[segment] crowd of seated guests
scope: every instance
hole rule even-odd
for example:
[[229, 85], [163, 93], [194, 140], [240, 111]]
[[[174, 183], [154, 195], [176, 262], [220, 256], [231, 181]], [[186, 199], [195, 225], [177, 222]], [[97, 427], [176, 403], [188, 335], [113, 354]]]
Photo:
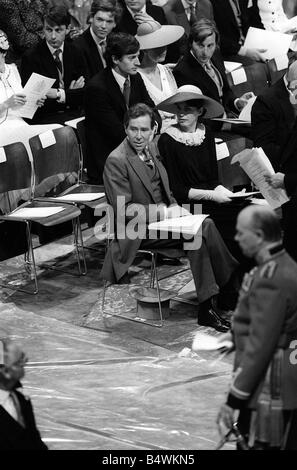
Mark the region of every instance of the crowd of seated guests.
[[[0, 1], [4, 14], [0, 21], [3, 31], [0, 37], [0, 116], [1, 146], [20, 140], [27, 143], [29, 137], [59, 126], [71, 119], [85, 117], [86, 147], [85, 163], [89, 182], [99, 184], [106, 183], [109, 172], [104, 170], [109, 155], [125, 142], [125, 150], [132, 140], [126, 139], [128, 127], [135, 136], [133, 147], [138, 159], [137, 145], [143, 144], [143, 134], [147, 132], [166, 168], [173, 195], [179, 204], [189, 203], [192, 210], [196, 201], [210, 214], [219, 230], [220, 244], [228, 251], [224, 244], [228, 239], [225, 229], [234, 228], [236, 216], [240, 208], [230, 201], [230, 192], [219, 182], [215, 140], [215, 128], [210, 119], [214, 117], [237, 116], [252, 96], [248, 93], [236, 98], [227, 79], [224, 60], [238, 60], [243, 63], [266, 67], [264, 49], [247, 50], [243, 46], [248, 27], [253, 26], [279, 31], [287, 19], [280, 1], [272, 1], [269, 10], [262, 1], [234, 0], [169, 0], [162, 7], [145, 0], [94, 0], [91, 6], [86, 31], [68, 35], [72, 29], [68, 2], [32, 0], [29, 5], [36, 14], [28, 27], [20, 10], [24, 2]], [[287, 214], [294, 207], [295, 179], [290, 183], [287, 171], [295, 172], [291, 165], [284, 165], [283, 159], [291, 162], [296, 142], [293, 138], [293, 131], [297, 116], [294, 84], [297, 78], [297, 64], [291, 54], [291, 64], [285, 76], [258, 96], [252, 110], [251, 134], [255, 146], [262, 146], [275, 167], [278, 176], [269, 182], [276, 187], [284, 187], [292, 196]], [[54, 84], [45, 97], [38, 102], [39, 107], [32, 120], [24, 121], [17, 112], [26, 101], [23, 88], [33, 72], [55, 79]], [[146, 130], [139, 126], [148, 112], [124, 121], [127, 110], [141, 102], [153, 110], [154, 123]], [[163, 184], [162, 169], [155, 165], [156, 174], [149, 174], [154, 188], [149, 187], [153, 201], [159, 197], [157, 181], [160, 176]], [[13, 64], [5, 64], [8, 48], [6, 34], [18, 61], [18, 68]], [[13, 10], [21, 19], [9, 23], [4, 21]], [[220, 327], [220, 318], [208, 320], [211, 325]], [[135, 171], [143, 174], [144, 168], [136, 164]], [[137, 118], [137, 127], [130, 129], [132, 120]], [[289, 159], [285, 150], [289, 142], [291, 151]], [[291, 229], [288, 223], [284, 225], [286, 234]], [[168, 199], [167, 206], [176, 203]], [[121, 183], [117, 191], [121, 195]], [[215, 308], [208, 303], [207, 309]]]

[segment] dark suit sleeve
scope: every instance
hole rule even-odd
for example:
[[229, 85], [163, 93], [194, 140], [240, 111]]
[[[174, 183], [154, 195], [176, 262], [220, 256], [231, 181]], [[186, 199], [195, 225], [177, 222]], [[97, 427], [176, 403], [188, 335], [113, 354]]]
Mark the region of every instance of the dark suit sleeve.
[[22, 56], [21, 62], [20, 73], [22, 81], [23, 88], [30, 77], [32, 73], [33, 64], [31, 62], [29, 51]]
[[[72, 46], [71, 54], [72, 58], [72, 69], [73, 71], [70, 80], [69, 86], [72, 80], [77, 80], [82, 75], [85, 79], [85, 84], [88, 80], [88, 75], [87, 66], [84, 58], [81, 52], [76, 47]], [[65, 90], [66, 100], [66, 104], [72, 107], [77, 107], [83, 104], [84, 98], [84, 89], [85, 87], [77, 89], [70, 89], [68, 86]]]
[[85, 92], [85, 106], [86, 118], [93, 128], [94, 126], [98, 127], [98, 133], [105, 135], [114, 145], [115, 148], [123, 141], [126, 135], [124, 129], [123, 122], [118, 116], [115, 110], [108, 99], [108, 93], [105, 89], [89, 83], [86, 87]]
[[262, 147], [265, 153], [276, 170], [278, 166], [281, 148], [276, 139], [278, 134], [276, 127], [276, 119], [273, 117], [277, 114], [271, 105], [259, 94], [252, 108], [251, 116], [252, 130], [252, 138], [255, 147]]
[[[235, 23], [235, 17], [234, 20], [234, 25], [231, 24], [233, 19], [230, 15], [234, 15], [231, 9], [231, 5], [229, 4], [229, 0], [225, 0], [225, 2], [218, 2], [218, 0], [211, 0], [213, 6], [214, 18], [215, 21], [220, 34], [220, 47], [223, 57], [226, 56], [236, 55], [241, 47], [239, 43], [239, 31], [234, 31]], [[227, 7], [223, 13], [224, 6]]]

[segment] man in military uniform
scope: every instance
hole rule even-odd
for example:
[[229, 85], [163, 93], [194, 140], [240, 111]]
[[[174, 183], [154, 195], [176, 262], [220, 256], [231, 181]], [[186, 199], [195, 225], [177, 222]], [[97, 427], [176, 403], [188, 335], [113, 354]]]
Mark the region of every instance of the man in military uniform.
[[240, 441], [245, 443], [244, 447], [256, 448], [297, 449], [297, 283], [297, 265], [283, 248], [280, 227], [278, 219], [272, 210], [262, 206], [249, 206], [242, 210], [238, 217], [236, 228], [237, 232], [235, 238], [244, 254], [255, 259], [257, 266], [244, 277], [237, 307], [234, 313], [231, 333], [226, 333], [221, 339], [232, 338], [235, 349], [234, 376], [225, 404], [221, 406], [217, 419], [219, 430], [223, 435], [224, 428], [231, 429], [234, 424], [238, 412], [237, 428], [239, 432]]

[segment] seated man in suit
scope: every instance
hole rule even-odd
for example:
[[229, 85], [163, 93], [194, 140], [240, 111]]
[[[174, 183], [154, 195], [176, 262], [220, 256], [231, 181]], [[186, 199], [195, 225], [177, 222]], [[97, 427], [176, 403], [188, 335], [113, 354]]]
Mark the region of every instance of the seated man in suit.
[[[153, 111], [146, 105], [141, 102], [127, 110], [125, 118], [125, 128], [126, 138], [109, 156], [106, 161], [103, 178], [107, 198], [112, 207], [117, 221], [116, 232], [116, 237], [111, 243], [105, 258], [101, 274], [102, 279], [112, 282], [120, 282], [125, 277], [138, 249], [157, 249], [164, 253], [166, 249], [179, 249], [179, 255], [183, 254], [183, 240], [172, 237], [172, 239], [154, 238], [146, 232], [148, 223], [167, 218], [181, 217], [190, 214], [189, 211], [178, 205], [170, 190], [167, 172], [158, 157], [155, 143], [151, 141], [154, 133], [155, 123]], [[230, 254], [212, 220], [208, 218], [203, 222], [202, 231], [202, 237], [189, 245], [187, 254], [189, 258], [199, 303], [198, 324], [214, 327], [219, 331], [226, 331], [229, 325], [228, 321], [222, 318], [213, 302], [220, 290], [219, 299], [222, 307], [222, 302], [231, 301], [230, 297], [226, 298], [227, 291], [231, 288], [238, 263]], [[134, 232], [136, 219], [140, 231]]]
[[55, 79], [55, 83], [47, 95], [47, 99], [45, 105], [37, 111], [32, 121], [34, 123], [59, 123], [63, 124], [66, 121], [80, 116], [83, 102], [83, 97], [86, 74], [86, 66], [82, 55], [73, 45], [70, 41], [65, 41], [70, 22], [70, 17], [68, 11], [62, 6], [50, 7], [44, 17], [44, 32], [45, 38], [36, 46], [25, 53], [22, 59], [21, 66], [21, 74], [23, 85], [27, 82], [33, 72]]
[[296, 93], [295, 89], [297, 78], [297, 62], [296, 60], [290, 64], [286, 74], [279, 80], [262, 94], [258, 96], [252, 108], [251, 116], [252, 128], [252, 138], [255, 147], [262, 147], [267, 156], [276, 170], [279, 170], [280, 156], [282, 151], [291, 136], [295, 119], [297, 115]]
[[87, 150], [87, 169], [89, 182], [93, 184], [102, 184], [102, 178], [105, 161], [110, 152], [120, 144], [126, 136], [123, 124], [123, 119], [128, 107], [139, 102], [143, 102], [154, 108], [154, 104], [149, 96], [143, 81], [137, 70], [139, 63], [139, 42], [131, 35], [124, 33], [111, 33], [107, 39], [107, 46], [105, 56], [107, 67], [93, 77], [87, 84], [85, 98], [85, 119]]
[[163, 9], [159, 6], [153, 5], [149, 2], [146, 3], [146, 0], [121, 0], [123, 8], [123, 13], [121, 18], [117, 26], [117, 31], [128, 33], [132, 35], [137, 35], [137, 29], [139, 24], [149, 21], [150, 17], [157, 21], [161, 24], [167, 24], [167, 23]]
[[[167, 22], [163, 8], [153, 4], [149, 1], [143, 0], [121, 0], [123, 8], [123, 14], [115, 30], [128, 33], [136, 36], [138, 27], [141, 23], [148, 22], [152, 19], [163, 25], [167, 25]], [[175, 44], [171, 44], [168, 48], [166, 56], [166, 62], [171, 62], [175, 63], [179, 58], [179, 49], [175, 47]]]
[[250, 11], [254, 9], [248, 9], [251, 0], [211, 0], [213, 7], [214, 19], [221, 37], [220, 46], [222, 55], [225, 60], [236, 61], [242, 62], [245, 66], [251, 64], [255, 61], [265, 62], [265, 57], [264, 53], [266, 50], [260, 47], [257, 49], [248, 49], [243, 46], [248, 29], [250, 25]]
[[168, 24], [177, 25], [184, 27], [185, 31], [184, 37], [179, 41], [180, 53], [182, 55], [186, 52], [187, 46], [187, 39], [190, 34], [190, 29], [192, 25], [198, 20], [202, 18], [207, 18], [213, 21], [213, 9], [210, 0], [168, 0], [164, 7], [163, 7]]
[[234, 94], [229, 85], [226, 77], [224, 63], [218, 50], [219, 36], [215, 23], [212, 21], [204, 18], [194, 23], [191, 29], [189, 40], [189, 50], [175, 67], [173, 71], [178, 87], [189, 84], [199, 87], [203, 94], [221, 103], [225, 109], [226, 114], [237, 115], [247, 103], [248, 95], [247, 93], [236, 99]]
[[81, 36], [80, 36], [74, 41], [74, 45], [80, 50], [84, 57], [87, 67], [87, 74], [89, 79], [105, 67], [106, 63], [104, 58], [104, 54], [106, 47], [106, 39], [109, 33], [114, 29], [122, 14], [122, 9], [117, 0], [94, 0], [91, 6], [89, 21], [90, 25]]
[[22, 386], [19, 381], [24, 377], [24, 368], [27, 358], [25, 354], [17, 344], [7, 340], [0, 340], [0, 450], [47, 450], [47, 446], [42, 441], [38, 430], [36, 426], [32, 405], [29, 398], [24, 396], [18, 389]]

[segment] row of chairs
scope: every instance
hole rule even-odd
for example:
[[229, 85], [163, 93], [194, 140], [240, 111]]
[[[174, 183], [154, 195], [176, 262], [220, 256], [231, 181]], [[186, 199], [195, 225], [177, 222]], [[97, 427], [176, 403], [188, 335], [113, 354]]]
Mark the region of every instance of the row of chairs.
[[[15, 143], [4, 147], [5, 161], [1, 163], [0, 182], [0, 193], [7, 193], [8, 198], [11, 191], [22, 191], [22, 194], [26, 194], [26, 200], [14, 210], [0, 216], [0, 221], [13, 222], [22, 222], [26, 224], [27, 244], [27, 251], [25, 255], [25, 264], [33, 278], [34, 282], [33, 291], [20, 288], [24, 292], [38, 294], [38, 284], [32, 237], [32, 223], [34, 222], [45, 227], [52, 227], [68, 221], [72, 221], [75, 249], [78, 267], [78, 274], [83, 276], [87, 272], [83, 240], [80, 222], [81, 206], [88, 206], [94, 209], [99, 204], [105, 203], [104, 187], [85, 184], [81, 180], [81, 155], [75, 133], [70, 127], [66, 126], [52, 131], [46, 131], [51, 133], [50, 145], [44, 144], [43, 134], [33, 137], [29, 141], [30, 147], [34, 161], [30, 162], [27, 150], [23, 143]], [[52, 215], [43, 216], [43, 214], [53, 211]], [[67, 200], [59, 199], [63, 196], [67, 196]], [[57, 206], [62, 209], [57, 212]]]

